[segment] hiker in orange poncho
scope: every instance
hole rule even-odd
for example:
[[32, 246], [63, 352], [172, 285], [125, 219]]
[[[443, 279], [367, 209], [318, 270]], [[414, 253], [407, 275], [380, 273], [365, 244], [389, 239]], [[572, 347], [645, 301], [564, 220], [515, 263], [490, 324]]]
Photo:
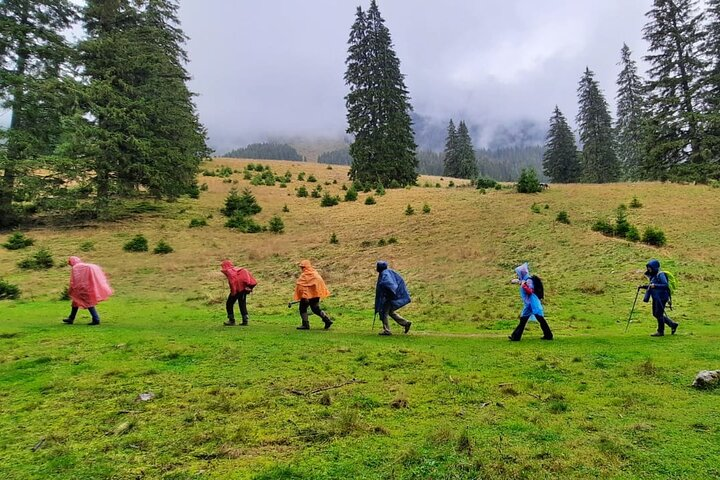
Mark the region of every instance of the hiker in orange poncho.
[[299, 265], [302, 272], [296, 283], [294, 295], [294, 300], [299, 302], [299, 310], [302, 321], [302, 325], [296, 328], [299, 330], [306, 330], [310, 329], [308, 307], [323, 320], [325, 329], [329, 329], [333, 322], [324, 311], [321, 310], [319, 304], [321, 299], [328, 297], [330, 293], [324, 281], [320, 275], [312, 266], [308, 260], [303, 260]]
[[63, 322], [67, 324], [73, 324], [79, 308], [84, 308], [88, 310], [93, 320], [87, 325], [100, 325], [100, 319], [95, 307], [100, 302], [105, 300], [111, 296], [113, 292], [110, 286], [105, 274], [101, 268], [94, 264], [85, 263], [78, 257], [72, 256], [68, 258], [68, 263], [71, 267], [71, 276], [68, 290], [68, 294], [72, 301], [71, 313]]
[[226, 302], [226, 309], [228, 321], [224, 322], [224, 326], [232, 326], [236, 325], [234, 313], [234, 304], [238, 301], [242, 320], [241, 326], [248, 326], [248, 313], [246, 301], [248, 294], [252, 292], [253, 288], [257, 285], [257, 281], [247, 269], [233, 266], [232, 261], [226, 260], [221, 263], [221, 270], [227, 278], [230, 289], [230, 293]]

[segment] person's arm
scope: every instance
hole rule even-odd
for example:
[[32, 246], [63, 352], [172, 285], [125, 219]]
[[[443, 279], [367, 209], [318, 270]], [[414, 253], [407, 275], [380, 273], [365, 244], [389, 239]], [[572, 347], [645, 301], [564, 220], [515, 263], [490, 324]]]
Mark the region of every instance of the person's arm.
[[666, 275], [661, 271], [653, 280], [649, 287], [662, 290], [669, 290], [669, 287]]
[[521, 285], [523, 290], [529, 295], [531, 295], [534, 293], [534, 289], [531, 280], [524, 280]]

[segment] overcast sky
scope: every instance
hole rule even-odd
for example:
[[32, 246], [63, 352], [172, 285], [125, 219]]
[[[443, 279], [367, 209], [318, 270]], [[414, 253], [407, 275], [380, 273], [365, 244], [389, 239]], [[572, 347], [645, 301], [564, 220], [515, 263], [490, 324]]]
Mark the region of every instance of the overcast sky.
[[[576, 87], [586, 65], [593, 69], [613, 109], [620, 48], [626, 41], [639, 61], [647, 48], [641, 32], [652, 0], [379, 0], [379, 7], [393, 38], [416, 112], [446, 121], [452, 116], [462, 116], [470, 122], [492, 125], [525, 118], [546, 123], [556, 103], [571, 121], [576, 116]], [[199, 94], [196, 100], [202, 122], [208, 127], [212, 145], [220, 151], [277, 135], [342, 135], [345, 129], [344, 74], [348, 35], [358, 4], [367, 9], [370, 0], [182, 0], [181, 23], [190, 40], [187, 46], [191, 59], [192, 90]]]

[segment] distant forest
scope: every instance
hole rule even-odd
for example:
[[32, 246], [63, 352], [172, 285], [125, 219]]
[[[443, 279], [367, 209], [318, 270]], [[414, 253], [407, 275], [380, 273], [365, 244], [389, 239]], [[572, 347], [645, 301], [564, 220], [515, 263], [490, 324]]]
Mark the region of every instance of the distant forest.
[[295, 148], [287, 144], [270, 142], [268, 143], [257, 143], [251, 144], [244, 148], [239, 148], [231, 151], [224, 155], [224, 157], [235, 158], [278, 160], [305, 161], [305, 158], [300, 155]]
[[[534, 146], [522, 146], [501, 148], [481, 149], [475, 151], [478, 169], [481, 175], [500, 181], [516, 181], [522, 169], [528, 167], [534, 168], [541, 176], [542, 181], [547, 179], [541, 175], [544, 147], [536, 145]], [[419, 163], [418, 170], [420, 174], [443, 176], [444, 164], [444, 154], [427, 150], [421, 150], [416, 153]], [[321, 154], [318, 158], [319, 163], [338, 165], [350, 165], [352, 160], [347, 147]]]

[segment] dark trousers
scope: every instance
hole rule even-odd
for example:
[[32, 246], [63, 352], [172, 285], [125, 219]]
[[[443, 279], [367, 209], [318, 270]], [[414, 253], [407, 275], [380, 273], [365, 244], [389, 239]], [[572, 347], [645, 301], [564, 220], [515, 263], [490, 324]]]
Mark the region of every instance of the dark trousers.
[[658, 323], [657, 331], [660, 333], [664, 333], [665, 324], [672, 328], [676, 328], [678, 324], [670, 319], [665, 313], [666, 307], [666, 302], [658, 302], [653, 299], [652, 308], [653, 316], [655, 317]]
[[[528, 321], [530, 317], [528, 316], [522, 316], [518, 325], [511, 335], [511, 339], [517, 341], [521, 340], [524, 330]], [[539, 315], [535, 315], [536, 318], [543, 332], [543, 338], [550, 339], [554, 338], [552, 332], [547, 322], [544, 317]]]
[[404, 327], [410, 323], [400, 315], [396, 313], [396, 311], [392, 309], [392, 305], [388, 302], [386, 302], [380, 314], [380, 318], [383, 325], [383, 329], [390, 332], [388, 320], [388, 316], [394, 320], [395, 322]]
[[[92, 320], [95, 324], [100, 322], [100, 318], [95, 307], [93, 307], [95, 306], [87, 308], [87, 309], [91, 315]], [[74, 321], [76, 317], [78, 311], [78, 307], [72, 305], [70, 315], [69, 314], [68, 319]]]
[[319, 305], [320, 301], [320, 298], [316, 297], [309, 299], [301, 299], [299, 305], [299, 311], [303, 322], [307, 322], [308, 314], [308, 308], [310, 308], [313, 313], [321, 318], [325, 324], [331, 323], [330, 319], [324, 311], [322, 311]]
[[226, 303], [226, 308], [228, 319], [234, 320], [234, 304], [238, 302], [242, 320], [247, 320], [248, 316], [247, 305], [247, 292], [239, 292], [233, 295], [232, 292], [228, 297]]

